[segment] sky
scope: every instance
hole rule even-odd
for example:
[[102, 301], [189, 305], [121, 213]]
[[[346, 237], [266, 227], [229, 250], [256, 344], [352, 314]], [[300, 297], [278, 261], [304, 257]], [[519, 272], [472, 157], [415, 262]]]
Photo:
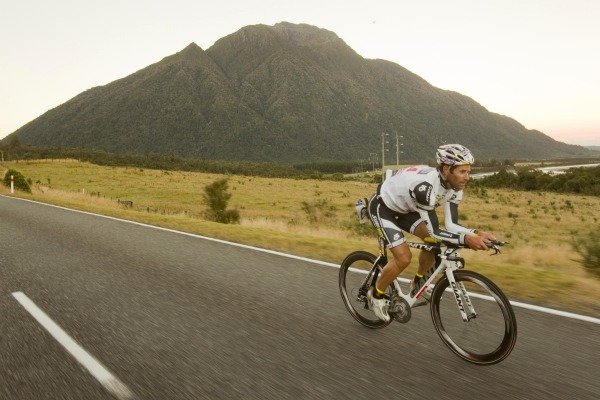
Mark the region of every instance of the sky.
[[282, 21], [311, 24], [334, 32], [360, 55], [370, 59], [385, 59], [401, 65], [437, 87], [458, 92], [470, 97], [490, 111], [514, 118], [529, 129], [536, 129], [559, 141], [584, 145], [600, 145], [600, 0], [360, 0], [302, 0], [223, 0], [206, 2], [201, 0], [105, 0], [101, 1], [61, 0], [3, 0], [0, 15], [0, 139], [40, 115], [92, 87], [103, 85], [128, 75], [182, 49], [192, 42], [207, 50], [216, 40], [249, 25], [260, 24], [272, 25]]

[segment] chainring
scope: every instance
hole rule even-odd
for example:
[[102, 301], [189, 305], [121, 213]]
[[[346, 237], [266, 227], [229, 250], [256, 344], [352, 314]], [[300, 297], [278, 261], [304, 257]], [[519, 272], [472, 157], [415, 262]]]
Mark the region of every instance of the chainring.
[[405, 300], [396, 294], [394, 294], [390, 301], [390, 305], [388, 311], [389, 315], [395, 320], [401, 323], [407, 323], [411, 318], [411, 308], [406, 300]]

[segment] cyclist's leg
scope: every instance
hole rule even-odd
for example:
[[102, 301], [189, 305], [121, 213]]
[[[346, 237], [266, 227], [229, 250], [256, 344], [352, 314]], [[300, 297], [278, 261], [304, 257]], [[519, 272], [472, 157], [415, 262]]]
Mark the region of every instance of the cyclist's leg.
[[400, 275], [400, 274], [410, 263], [412, 255], [409, 247], [407, 243], [403, 241], [403, 243], [393, 247], [388, 248], [393, 255], [393, 257], [388, 262], [380, 274], [376, 283], [376, 289], [380, 292], [384, 292], [390, 283]]
[[[403, 221], [406, 215], [396, 213], [385, 206], [378, 196], [374, 196], [371, 200], [369, 210], [370, 217], [373, 224], [378, 230], [380, 235], [385, 238], [386, 244], [393, 256], [384, 267], [376, 283], [376, 288], [379, 293], [384, 292], [390, 283], [409, 265], [412, 255], [402, 232]], [[403, 229], [408, 230], [407, 226]]]
[[[423, 276], [435, 261], [435, 255], [432, 251], [421, 250], [419, 257], [419, 261], [418, 274]], [[423, 240], [427, 237], [429, 237], [429, 233], [426, 226], [425, 222], [421, 220], [411, 231], [411, 232]]]

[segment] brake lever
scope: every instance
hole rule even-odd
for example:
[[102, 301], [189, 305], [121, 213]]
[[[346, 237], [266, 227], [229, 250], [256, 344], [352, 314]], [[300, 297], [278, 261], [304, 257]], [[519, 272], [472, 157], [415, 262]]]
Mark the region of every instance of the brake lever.
[[489, 248], [495, 252], [491, 254], [489, 255], [492, 256], [502, 253], [501, 252], [499, 246], [495, 244], [494, 244]]
[[491, 250], [495, 250], [493, 254], [490, 254], [490, 256], [496, 255], [501, 253], [500, 246], [502, 246], [508, 244], [508, 242], [504, 242], [496, 240], [492, 241], [490, 246], [489, 246]]

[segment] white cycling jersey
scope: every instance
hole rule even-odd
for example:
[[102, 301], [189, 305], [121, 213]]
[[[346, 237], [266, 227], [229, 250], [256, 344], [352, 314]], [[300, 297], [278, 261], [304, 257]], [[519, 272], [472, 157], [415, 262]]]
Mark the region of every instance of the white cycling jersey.
[[[466, 234], [475, 232], [475, 230], [466, 228], [457, 223], [458, 216], [457, 211], [458, 205], [462, 199], [463, 191], [458, 191], [445, 187], [437, 169], [423, 165], [406, 168], [398, 171], [383, 182], [380, 191], [381, 198], [386, 206], [393, 211], [403, 214], [418, 212], [422, 219], [426, 221], [429, 234], [434, 238], [457, 244], [464, 244], [464, 238]], [[444, 205], [444, 217], [446, 230], [440, 229], [435, 208]]]

